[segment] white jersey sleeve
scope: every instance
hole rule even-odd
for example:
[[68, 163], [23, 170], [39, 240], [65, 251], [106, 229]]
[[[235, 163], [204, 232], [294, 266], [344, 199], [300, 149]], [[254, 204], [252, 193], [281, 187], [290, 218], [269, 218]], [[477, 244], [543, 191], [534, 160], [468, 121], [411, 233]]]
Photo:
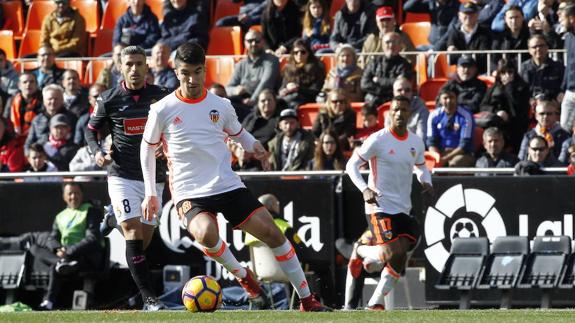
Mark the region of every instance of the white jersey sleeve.
[[143, 139], [149, 144], [155, 145], [160, 143], [163, 128], [161, 122], [159, 115], [158, 108], [154, 103], [150, 109], [144, 131], [143, 135]]
[[377, 142], [377, 138], [379, 137], [378, 132], [375, 133], [371, 134], [364, 142], [357, 152], [358, 156], [363, 160], [367, 162], [368, 160], [377, 155], [377, 145], [374, 144]]
[[237, 136], [242, 130], [242, 126], [237, 117], [235, 110], [231, 104], [229, 100], [225, 100], [226, 104], [224, 105], [226, 109], [225, 114], [226, 112], [225, 118], [224, 131], [230, 136]]

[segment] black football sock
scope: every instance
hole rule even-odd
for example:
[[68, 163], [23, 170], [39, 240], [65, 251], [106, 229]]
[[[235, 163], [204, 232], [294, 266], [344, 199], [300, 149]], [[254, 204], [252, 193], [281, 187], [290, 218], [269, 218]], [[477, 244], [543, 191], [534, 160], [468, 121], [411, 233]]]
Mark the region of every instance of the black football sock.
[[149, 269], [146, 257], [143, 248], [143, 240], [126, 240], [126, 258], [128, 266], [134, 281], [139, 290], [144, 301], [149, 297], [156, 297], [150, 285]]

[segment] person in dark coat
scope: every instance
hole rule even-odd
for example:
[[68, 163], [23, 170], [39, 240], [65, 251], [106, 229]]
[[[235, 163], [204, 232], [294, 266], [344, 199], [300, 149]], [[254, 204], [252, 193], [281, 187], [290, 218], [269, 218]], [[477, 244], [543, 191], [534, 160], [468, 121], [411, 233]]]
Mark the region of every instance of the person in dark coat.
[[268, 89], [265, 89], [259, 94], [256, 106], [251, 113], [246, 116], [241, 125], [267, 148], [267, 144], [276, 134], [277, 125], [279, 118], [279, 110], [277, 106], [277, 99], [272, 90]]
[[113, 36], [113, 46], [122, 43], [128, 46], [132, 45], [136, 45], [148, 50], [150, 50], [160, 38], [160, 30], [158, 20], [144, 0], [128, 0], [129, 7], [126, 13], [120, 17], [115, 26]]
[[196, 42], [202, 46], [207, 51], [209, 40], [210, 18], [210, 4], [209, 0], [170, 0], [169, 2], [173, 9], [168, 11], [164, 16], [163, 22], [160, 27], [161, 35], [161, 41], [167, 45], [173, 50], [176, 50], [178, 46], [186, 42]]
[[302, 36], [302, 19], [303, 15], [297, 4], [292, 0], [268, 0], [266, 7], [264, 10], [261, 18], [262, 32], [263, 37], [270, 50], [274, 51], [277, 56], [287, 54], [291, 49], [294, 41]]

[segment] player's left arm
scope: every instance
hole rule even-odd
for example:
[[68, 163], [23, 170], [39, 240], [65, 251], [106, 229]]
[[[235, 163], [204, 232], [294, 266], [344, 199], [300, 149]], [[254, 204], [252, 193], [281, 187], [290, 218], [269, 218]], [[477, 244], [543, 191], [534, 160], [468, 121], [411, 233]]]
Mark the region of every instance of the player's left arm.
[[418, 180], [422, 186], [422, 193], [431, 192], [432, 188], [432, 183], [431, 174], [425, 164], [424, 147], [423, 142], [421, 142], [420, 148], [416, 158], [416, 161], [414, 167], [414, 172]]

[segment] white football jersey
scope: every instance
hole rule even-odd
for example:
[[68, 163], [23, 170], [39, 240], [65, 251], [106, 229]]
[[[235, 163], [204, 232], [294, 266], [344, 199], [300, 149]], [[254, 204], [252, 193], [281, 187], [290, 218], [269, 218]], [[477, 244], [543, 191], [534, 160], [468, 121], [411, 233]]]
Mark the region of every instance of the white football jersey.
[[424, 155], [425, 147], [421, 138], [409, 131], [401, 138], [387, 127], [369, 136], [357, 152], [360, 158], [369, 163], [370, 170], [368, 180], [368, 187], [380, 194], [377, 200], [379, 206], [366, 203], [366, 214], [377, 212], [392, 214], [402, 213], [409, 214], [412, 206], [411, 202], [412, 174], [415, 165], [421, 165], [425, 163]]
[[221, 98], [206, 91], [201, 98], [193, 100], [184, 98], [176, 90], [151, 106], [143, 137], [146, 142], [153, 144], [162, 142], [165, 155], [167, 156], [170, 177], [169, 181], [172, 197], [175, 203], [185, 199], [210, 196], [245, 187], [238, 175], [231, 168], [231, 154], [225, 142], [227, 136], [239, 134], [243, 129], [237, 118], [235, 111], [229, 100]]

